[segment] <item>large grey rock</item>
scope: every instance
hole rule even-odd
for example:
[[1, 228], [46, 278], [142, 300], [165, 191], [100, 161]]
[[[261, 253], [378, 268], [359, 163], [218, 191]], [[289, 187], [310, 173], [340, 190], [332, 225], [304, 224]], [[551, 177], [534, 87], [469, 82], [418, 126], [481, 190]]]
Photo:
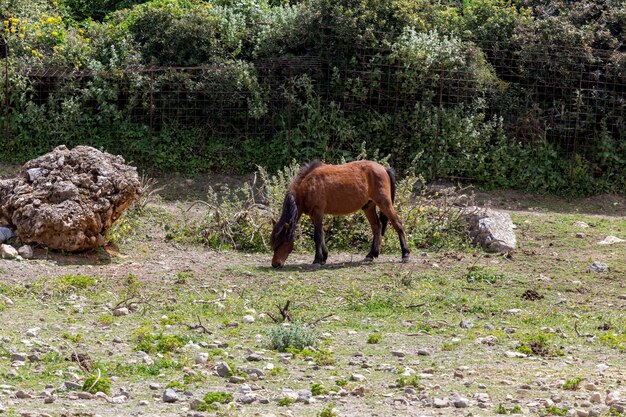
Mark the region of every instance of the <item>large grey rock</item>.
[[140, 180], [135, 168], [126, 165], [122, 157], [109, 154], [87, 146], [78, 146], [71, 150], [64, 146], [59, 146], [51, 152], [26, 163], [16, 178], [0, 181], [0, 226], [10, 227], [21, 241], [27, 244], [36, 243], [50, 248], [72, 252], [94, 249], [105, 244], [104, 234], [138, 196], [140, 192]]
[[173, 403], [179, 401], [180, 399], [178, 395], [173, 389], [169, 388], [165, 390], [165, 391], [162, 398], [164, 403]]
[[508, 213], [487, 208], [470, 207], [464, 210], [464, 216], [468, 225], [470, 236], [473, 240], [475, 244], [479, 244], [488, 250], [492, 251], [505, 253], [513, 251], [516, 248], [517, 242], [512, 221]]

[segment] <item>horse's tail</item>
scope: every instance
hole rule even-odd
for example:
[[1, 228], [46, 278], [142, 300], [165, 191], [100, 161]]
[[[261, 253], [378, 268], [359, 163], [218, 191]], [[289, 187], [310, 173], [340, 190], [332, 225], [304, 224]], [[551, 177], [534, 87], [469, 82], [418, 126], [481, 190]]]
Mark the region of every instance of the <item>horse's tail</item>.
[[[390, 168], [386, 169], [386, 170], [390, 180], [391, 201], [392, 203], [395, 201], [396, 187], [396, 180], [394, 171]], [[386, 215], [382, 212], [379, 213], [379, 218], [382, 226], [381, 230], [381, 234], [384, 236], [388, 223], [388, 219]]]

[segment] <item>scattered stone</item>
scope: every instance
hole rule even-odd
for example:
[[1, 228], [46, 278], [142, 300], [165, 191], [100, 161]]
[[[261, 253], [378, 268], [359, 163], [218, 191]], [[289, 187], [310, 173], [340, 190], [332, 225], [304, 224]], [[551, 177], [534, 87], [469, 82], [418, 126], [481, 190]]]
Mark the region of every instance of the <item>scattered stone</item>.
[[402, 351], [396, 350], [395, 351], [391, 351], [392, 356], [399, 357], [405, 357], [406, 355], [406, 353]]
[[16, 259], [18, 255], [19, 255], [17, 250], [11, 246], [5, 244], [1, 244], [0, 247], [0, 258], [5, 259]]
[[228, 377], [232, 374], [232, 370], [229, 365], [225, 362], [218, 362], [215, 368], [216, 373], [221, 377]]
[[173, 389], [169, 388], [168, 390], [167, 388], [163, 394], [163, 402], [168, 403], [174, 403], [180, 400], [179, 396], [178, 395]]
[[497, 344], [499, 341], [497, 337], [493, 335], [490, 335], [485, 337], [476, 339], [476, 342], [480, 344], [484, 344], [489, 346], [493, 346]]
[[366, 378], [364, 375], [356, 373], [355, 373], [353, 374], [352, 374], [350, 379], [357, 382], [362, 382], [366, 380]]
[[298, 400], [299, 402], [310, 403], [310, 402], [312, 398], [312, 394], [311, 390], [306, 389], [302, 389], [297, 391], [298, 396]]
[[145, 400], [140, 400], [142, 401], [139, 401], [138, 405], [141, 406], [147, 406], [149, 405], [149, 401]]
[[588, 269], [587, 272], [603, 273], [609, 271], [609, 269], [608, 265], [602, 262], [595, 261]]
[[33, 327], [35, 328], [28, 329], [25, 334], [26, 334], [27, 337], [37, 337], [39, 333], [41, 330], [41, 328], [37, 327]]
[[124, 307], [121, 307], [114, 310], [113, 313], [114, 316], [125, 316], [130, 314], [130, 312], [128, 308]]
[[476, 244], [479, 244], [489, 250], [497, 252], [507, 253], [515, 250], [517, 242], [515, 236], [513, 223], [508, 213], [486, 208], [480, 208], [474, 206], [464, 209], [464, 216], [470, 231], [470, 236]]
[[573, 224], [574, 227], [583, 228], [589, 228], [590, 226], [586, 223], [582, 221], [578, 221], [574, 223]]
[[44, 399], [44, 404], [50, 404], [54, 403], [55, 399], [56, 398], [50, 395], [51, 396], [46, 396]]
[[70, 381], [64, 381], [65, 390], [66, 389], [71, 391], [83, 389], [82, 388], [82, 384]]
[[76, 394], [79, 399], [91, 400], [92, 399], [95, 397], [93, 393], [81, 391]]
[[417, 353], [420, 356], [429, 356], [430, 354], [430, 352], [426, 349], [419, 349]]
[[459, 397], [455, 399], [454, 398], [453, 404], [455, 408], [465, 408], [469, 407], [470, 403], [471, 402], [467, 399], [463, 397]]
[[615, 236], [610, 235], [603, 239], [604, 240], [598, 242], [599, 245], [611, 245], [613, 244], [625, 242], [626, 240], [619, 238]]
[[526, 358], [527, 356], [528, 355], [521, 352], [513, 351], [506, 351], [504, 355], [508, 358]]
[[193, 399], [189, 404], [189, 408], [192, 410], [198, 410], [199, 407], [204, 403], [202, 400], [198, 399]]
[[18, 361], [25, 362], [27, 358], [27, 355], [23, 353], [13, 353], [11, 356], [11, 361]]
[[242, 321], [245, 323], [251, 323], [255, 322], [255, 320], [254, 316], [250, 315], [245, 315], [244, 317], [243, 315]]
[[264, 358], [260, 355], [255, 353], [252, 353], [246, 357], [246, 360], [251, 361], [262, 361], [263, 359]]
[[18, 248], [18, 254], [23, 257], [22, 258], [26, 259], [30, 259], [34, 256], [34, 252], [31, 246], [29, 245], [24, 245]]
[[195, 356], [195, 363], [198, 364], [204, 364], [208, 363], [209, 355], [207, 352], [197, 352]]
[[600, 393], [596, 392], [597, 393], [593, 393], [590, 397], [589, 400], [591, 403], [598, 404], [602, 402], [602, 398]]
[[240, 403], [245, 404], [251, 404], [256, 401], [257, 397], [256, 394], [252, 393], [247, 393], [249, 394], [246, 394], [238, 400]]
[[15, 393], [15, 397], [19, 399], [32, 399], [33, 397], [32, 395], [22, 390], [20, 390]]
[[461, 320], [461, 322], [459, 324], [460, 327], [464, 329], [468, 329], [474, 327], [474, 323], [470, 320]]
[[437, 408], [444, 408], [449, 407], [450, 404], [448, 400], [446, 399], [435, 398], [433, 402], [434, 407]]
[[243, 377], [234, 375], [229, 378], [229, 382], [237, 384], [238, 383], [242, 383], [246, 381], [247, 380]]

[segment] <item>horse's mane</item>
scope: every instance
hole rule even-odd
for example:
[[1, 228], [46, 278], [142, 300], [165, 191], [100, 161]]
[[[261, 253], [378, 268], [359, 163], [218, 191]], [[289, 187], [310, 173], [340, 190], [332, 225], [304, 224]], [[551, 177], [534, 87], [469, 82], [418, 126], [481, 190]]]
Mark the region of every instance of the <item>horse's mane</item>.
[[295, 236], [295, 232], [298, 219], [298, 210], [294, 196], [289, 190], [285, 196], [281, 215], [272, 232], [270, 241], [273, 247], [282, 232], [286, 223], [290, 226], [287, 228], [285, 237], [288, 242], [293, 242]]
[[312, 171], [324, 163], [318, 160], [314, 160], [305, 165], [301, 167], [298, 173], [292, 182], [290, 189], [291, 190], [299, 185], [302, 180]]

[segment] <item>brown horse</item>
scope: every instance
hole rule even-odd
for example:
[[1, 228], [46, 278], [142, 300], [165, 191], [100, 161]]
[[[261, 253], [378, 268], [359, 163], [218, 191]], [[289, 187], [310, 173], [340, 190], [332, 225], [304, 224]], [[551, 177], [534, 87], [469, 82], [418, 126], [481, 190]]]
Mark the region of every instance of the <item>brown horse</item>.
[[[389, 220], [399, 236], [403, 262], [407, 261], [410, 251], [407, 246], [404, 228], [393, 207], [396, 185], [393, 171], [371, 161], [357, 161], [339, 165], [327, 165], [317, 160], [303, 167], [290, 185], [284, 200], [281, 217], [274, 225], [270, 241], [273, 252], [272, 267], [281, 267], [293, 249], [296, 226], [302, 214], [308, 214], [314, 225], [314, 238], [316, 249], [313, 264], [324, 264], [328, 256], [328, 250], [325, 244], [322, 224], [324, 214], [339, 215], [347, 215], [362, 208], [370, 224], [373, 235], [371, 248], [365, 259], [370, 262], [379, 255], [381, 242]], [[377, 214], [376, 206], [381, 211]]]

